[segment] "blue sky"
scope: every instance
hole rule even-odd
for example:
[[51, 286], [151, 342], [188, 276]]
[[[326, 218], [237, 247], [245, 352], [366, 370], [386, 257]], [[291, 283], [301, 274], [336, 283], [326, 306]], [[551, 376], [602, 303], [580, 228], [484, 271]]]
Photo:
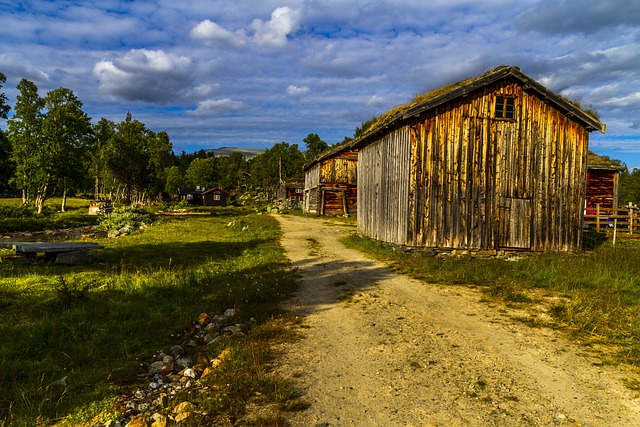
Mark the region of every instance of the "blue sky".
[[550, 89], [596, 109], [607, 126], [607, 134], [591, 133], [590, 150], [624, 161], [629, 168], [640, 167], [640, 2], [627, 0], [485, 0], [304, 0], [180, 1], [172, 0], [22, 1], [0, 0], [0, 71], [8, 77], [3, 91], [14, 105], [17, 83], [24, 77], [36, 83], [43, 97], [47, 91], [63, 86], [74, 91], [95, 123], [102, 117], [121, 122], [128, 111], [154, 131], [168, 131], [176, 152], [231, 146], [263, 149], [282, 141], [304, 147], [302, 139], [315, 132], [331, 145], [352, 134], [357, 125], [427, 91], [482, 73], [498, 65], [515, 65]]

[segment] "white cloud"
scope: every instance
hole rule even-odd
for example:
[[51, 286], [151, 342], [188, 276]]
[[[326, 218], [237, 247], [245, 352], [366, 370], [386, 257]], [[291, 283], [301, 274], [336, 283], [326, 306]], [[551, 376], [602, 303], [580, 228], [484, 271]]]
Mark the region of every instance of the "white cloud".
[[287, 35], [298, 30], [300, 23], [300, 12], [287, 7], [281, 7], [274, 10], [271, 15], [271, 20], [264, 22], [257, 19], [252, 22], [251, 26], [255, 31], [254, 39], [257, 44], [263, 46], [284, 47], [287, 43]]
[[286, 91], [288, 95], [296, 97], [297, 96], [301, 96], [306, 94], [310, 92], [310, 88], [306, 86], [299, 87], [294, 85], [289, 85]]
[[243, 46], [247, 45], [248, 41], [247, 35], [242, 29], [235, 32], [228, 31], [216, 23], [208, 19], [203, 21], [191, 30], [191, 37], [195, 39], [206, 41], [217, 41], [229, 44], [235, 46]]
[[100, 61], [94, 66], [93, 71], [100, 82], [100, 89], [114, 97], [132, 101], [162, 102], [178, 100], [189, 86], [192, 72], [192, 62], [188, 57], [172, 55], [160, 50], [135, 49], [115, 59]]
[[374, 95], [368, 100], [367, 105], [370, 106], [379, 106], [384, 104], [385, 100], [384, 98], [376, 95]]
[[197, 116], [210, 116], [237, 112], [242, 110], [246, 107], [242, 102], [236, 101], [226, 98], [225, 99], [215, 100], [210, 99], [201, 101], [198, 104], [196, 109], [191, 111], [190, 114]]
[[210, 42], [215, 41], [238, 47], [246, 46], [250, 41], [259, 46], [274, 47], [283, 47], [287, 45], [287, 37], [292, 33], [298, 30], [300, 26], [301, 14], [299, 10], [295, 10], [288, 7], [279, 7], [272, 12], [270, 20], [266, 21], [256, 19], [250, 24], [248, 28], [253, 34], [250, 38], [246, 30], [242, 29], [231, 31], [208, 19], [201, 22], [192, 29], [190, 35], [194, 39]]

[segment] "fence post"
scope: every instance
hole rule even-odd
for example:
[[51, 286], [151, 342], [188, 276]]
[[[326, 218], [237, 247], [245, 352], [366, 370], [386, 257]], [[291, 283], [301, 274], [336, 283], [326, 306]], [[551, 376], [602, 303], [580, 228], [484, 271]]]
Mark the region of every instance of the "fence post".
[[633, 234], [634, 213], [634, 212], [633, 208], [630, 207], [629, 210], [629, 234]]
[[596, 206], [596, 232], [600, 233], [600, 203], [597, 203]]

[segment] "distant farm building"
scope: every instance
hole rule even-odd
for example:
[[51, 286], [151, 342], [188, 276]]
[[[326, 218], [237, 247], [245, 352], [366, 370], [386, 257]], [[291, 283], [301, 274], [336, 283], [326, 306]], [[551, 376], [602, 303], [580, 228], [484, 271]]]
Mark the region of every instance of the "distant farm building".
[[230, 195], [230, 193], [218, 187], [210, 189], [199, 188], [193, 189], [178, 189], [178, 197], [179, 201], [186, 201], [188, 204], [200, 206], [226, 206]]
[[349, 145], [349, 149], [358, 151], [358, 230], [366, 236], [391, 243], [413, 247], [493, 253], [500, 250], [565, 251], [581, 250], [589, 131], [605, 132], [605, 126], [597, 117], [549, 90], [513, 66], [501, 66], [484, 74], [418, 97], [412, 104], [399, 107], [387, 113], [368, 131]]
[[303, 180], [299, 179], [289, 179], [281, 182], [276, 191], [277, 195], [277, 199], [280, 201], [289, 201], [287, 202], [298, 204], [302, 201], [304, 192], [303, 189], [304, 184]]
[[611, 160], [605, 157], [599, 156], [593, 153], [589, 153], [586, 183], [586, 188], [585, 209], [594, 211], [599, 204], [602, 209], [613, 209], [619, 207], [618, 197], [618, 193], [620, 174], [624, 169], [620, 162]]
[[357, 211], [357, 197], [358, 153], [347, 145], [343, 145], [325, 152], [305, 165], [304, 199], [303, 210], [306, 213], [355, 215]]

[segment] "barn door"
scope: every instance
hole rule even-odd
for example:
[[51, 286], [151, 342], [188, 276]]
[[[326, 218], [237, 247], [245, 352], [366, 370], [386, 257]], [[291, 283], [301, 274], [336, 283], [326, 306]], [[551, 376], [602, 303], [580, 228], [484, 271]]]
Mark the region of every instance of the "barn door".
[[504, 248], [527, 249], [531, 249], [531, 199], [515, 198], [504, 197], [501, 201], [500, 212], [500, 246]]
[[518, 98], [513, 98], [516, 106], [515, 121], [495, 120], [497, 192], [500, 196], [498, 203], [498, 235], [496, 241], [499, 247], [507, 249], [532, 249], [532, 228], [533, 222], [532, 189], [534, 177], [533, 170], [534, 159], [533, 144], [521, 130], [518, 121]]

